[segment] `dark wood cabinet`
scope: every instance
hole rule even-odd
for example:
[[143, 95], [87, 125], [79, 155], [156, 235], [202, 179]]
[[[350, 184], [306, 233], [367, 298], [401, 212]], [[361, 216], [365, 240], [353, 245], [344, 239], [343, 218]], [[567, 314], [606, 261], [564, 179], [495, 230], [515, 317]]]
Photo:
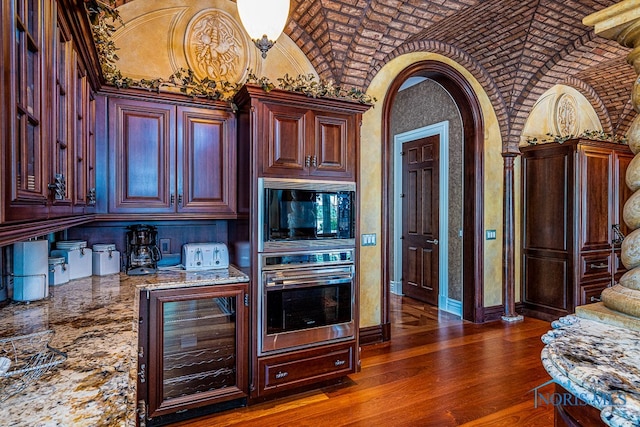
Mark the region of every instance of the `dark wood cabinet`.
[[49, 82], [44, 73], [48, 60], [47, 56], [51, 50], [50, 42], [52, 29], [48, 21], [55, 15], [50, 2], [41, 1], [19, 2], [5, 2], [3, 13], [4, 51], [10, 54], [3, 63], [4, 82], [10, 83], [5, 96], [5, 126], [8, 131], [7, 140], [7, 168], [5, 176], [5, 220], [26, 219], [30, 214], [35, 218], [46, 218], [48, 214], [48, 175], [47, 152], [50, 146], [47, 136], [47, 113], [50, 101], [47, 96]]
[[36, 0], [27, 2], [7, 0], [1, 3], [3, 56], [1, 62], [3, 79], [7, 90], [1, 92], [4, 117], [3, 136], [4, 140], [2, 170], [3, 203], [0, 220], [6, 222], [32, 221], [89, 213], [93, 204], [93, 152], [91, 146], [95, 123], [91, 100], [94, 88], [98, 85], [99, 66], [96, 54], [86, 50], [86, 37], [91, 34], [86, 12], [81, 8], [70, 7], [67, 0], [50, 1]]
[[556, 383], [554, 392], [557, 402], [553, 404], [554, 410], [554, 427], [603, 427], [607, 425], [603, 421], [601, 415], [601, 410], [588, 404], [578, 396], [570, 392]]
[[622, 219], [623, 205], [631, 194], [625, 183], [626, 170], [633, 156], [627, 146], [606, 142], [575, 139], [561, 144], [553, 143], [522, 148], [523, 205], [522, 297], [525, 313], [547, 319], [557, 318], [573, 312], [576, 306], [596, 302], [602, 289], [613, 284], [625, 271], [619, 260], [621, 237], [629, 232]]
[[227, 110], [186, 106], [132, 99], [109, 97], [109, 168], [108, 172], [109, 190], [108, 210], [110, 214], [145, 214], [152, 213], [172, 215], [177, 214], [193, 214], [231, 218], [236, 215], [235, 180], [236, 170], [235, 117]]
[[200, 408], [207, 407], [208, 412], [245, 405], [248, 394], [248, 369], [247, 360], [248, 338], [248, 309], [245, 304], [247, 293], [247, 283], [226, 284], [141, 291], [139, 340], [137, 397], [138, 407], [144, 410], [140, 425], [161, 425], [203, 413]]
[[252, 132], [258, 140], [259, 176], [272, 177], [325, 178], [356, 181], [357, 153], [360, 132], [359, 128], [361, 115], [369, 106], [329, 99], [311, 99], [301, 94], [277, 90], [266, 93], [259, 87], [245, 86], [238, 95], [237, 102], [246, 103], [250, 97], [256, 112], [256, 120], [250, 125], [255, 127]]
[[177, 156], [178, 171], [177, 178], [177, 192], [179, 200], [178, 211], [184, 213], [214, 213], [235, 215], [236, 211], [236, 157], [235, 118], [230, 112], [190, 107], [178, 107], [177, 118], [178, 147]]
[[[257, 279], [250, 289], [252, 302], [262, 300], [260, 289], [264, 271], [261, 271], [258, 247], [259, 211], [258, 202], [260, 178], [291, 178], [312, 186], [314, 180], [357, 182], [361, 117], [371, 106], [341, 99], [312, 98], [302, 94], [277, 89], [267, 92], [255, 85], [245, 85], [233, 99], [238, 107], [238, 160], [240, 170], [248, 172], [238, 174], [238, 204], [241, 217], [247, 225], [246, 229], [238, 227], [234, 232], [243, 239], [249, 240], [251, 249], [251, 276]], [[263, 353], [258, 350], [262, 332], [258, 304], [251, 306], [251, 340], [252, 344], [250, 356], [251, 386], [250, 399], [256, 401], [287, 394], [328, 381], [337, 381], [359, 369], [359, 344], [357, 335], [341, 340], [314, 337], [315, 341]], [[356, 269], [354, 281], [353, 315], [356, 332], [358, 329], [358, 282]], [[358, 265], [358, 248], [354, 247], [355, 265]], [[313, 335], [313, 327], [309, 327], [309, 334]]]
[[360, 131], [353, 114], [347, 114], [314, 112], [312, 116], [314, 121], [313, 128], [314, 133], [309, 152], [311, 168], [308, 173], [313, 176], [332, 177], [339, 177], [355, 179], [356, 155], [356, 148], [359, 144]]
[[171, 213], [175, 211], [175, 152], [176, 148], [175, 121], [175, 106], [127, 99], [118, 99], [110, 98], [109, 103], [109, 168], [108, 172], [109, 182], [109, 213], [122, 213], [126, 212]]
[[88, 213], [92, 212], [91, 208], [95, 205], [95, 126], [96, 122], [95, 111], [95, 100], [87, 79], [87, 72], [81, 64], [76, 63], [75, 72], [75, 91], [74, 128], [75, 132], [73, 158], [74, 163], [73, 190], [74, 213]]
[[258, 364], [258, 384], [260, 396], [267, 396], [308, 385], [341, 377], [356, 372], [357, 350], [355, 342], [350, 342], [334, 345], [327, 345], [316, 349], [287, 353], [289, 354], [259, 358]]

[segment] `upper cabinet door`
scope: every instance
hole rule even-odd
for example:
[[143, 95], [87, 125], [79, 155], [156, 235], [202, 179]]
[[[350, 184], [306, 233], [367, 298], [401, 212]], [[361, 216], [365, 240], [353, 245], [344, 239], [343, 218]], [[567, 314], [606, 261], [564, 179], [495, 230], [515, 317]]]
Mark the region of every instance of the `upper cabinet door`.
[[3, 65], [12, 72], [5, 74], [11, 78], [12, 88], [6, 88], [8, 112], [5, 116], [7, 133], [7, 155], [10, 160], [10, 168], [6, 171], [5, 180], [5, 220], [14, 220], [45, 218], [48, 214], [48, 159], [44, 153], [46, 145], [46, 117], [43, 113], [49, 108], [44, 67], [46, 63], [46, 37], [45, 16], [51, 16], [51, 11], [44, 1], [15, 2], [9, 9], [12, 13], [5, 15], [11, 24], [3, 26], [14, 31], [8, 32], [3, 44], [11, 56], [6, 56], [7, 61]]
[[236, 210], [235, 183], [236, 169], [235, 130], [235, 117], [230, 113], [225, 111], [186, 107], [178, 107], [178, 115], [177, 190], [178, 198], [177, 211], [183, 213], [206, 213], [235, 214]]
[[315, 176], [350, 178], [355, 180], [356, 143], [354, 139], [349, 140], [349, 136], [355, 133], [355, 121], [353, 115], [329, 114], [316, 113], [314, 117], [314, 137], [312, 141], [313, 145], [307, 150], [311, 157], [309, 174]]
[[73, 182], [72, 172], [74, 164], [73, 159], [73, 136], [74, 118], [72, 61], [75, 60], [72, 39], [68, 29], [62, 20], [58, 20], [56, 28], [54, 51], [55, 55], [53, 103], [53, 110], [55, 118], [53, 122], [55, 141], [52, 141], [51, 151], [51, 169], [49, 182], [53, 184], [51, 193], [52, 203], [50, 210], [51, 215], [69, 215], [72, 211], [72, 190], [69, 185]]
[[93, 139], [93, 128], [94, 124], [91, 114], [92, 104], [90, 100], [91, 89], [87, 79], [87, 73], [82, 65], [76, 60], [75, 75], [75, 117], [74, 129], [75, 133], [74, 138], [74, 189], [73, 193], [74, 209], [75, 213], [83, 213], [90, 204], [90, 193], [91, 189], [89, 180], [90, 168], [93, 163], [91, 157], [94, 151], [91, 146]]
[[308, 110], [289, 107], [282, 105], [265, 103], [262, 107], [262, 129], [260, 137], [262, 141], [260, 145], [263, 171], [263, 175], [270, 176], [306, 175], [310, 162], [310, 156], [307, 151], [307, 119], [306, 114]]
[[174, 191], [175, 187], [175, 106], [124, 99], [111, 99], [109, 103], [109, 213], [170, 213], [175, 211], [177, 196]]
[[258, 132], [259, 146], [263, 176], [342, 179], [355, 180], [358, 137], [356, 126], [356, 115], [312, 108], [298, 108], [280, 104], [267, 103], [261, 104], [259, 123], [262, 129]]

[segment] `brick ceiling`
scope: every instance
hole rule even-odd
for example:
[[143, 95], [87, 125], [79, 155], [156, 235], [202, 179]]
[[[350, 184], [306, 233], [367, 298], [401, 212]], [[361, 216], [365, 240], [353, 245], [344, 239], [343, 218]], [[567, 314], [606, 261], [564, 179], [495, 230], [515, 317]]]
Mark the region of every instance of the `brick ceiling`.
[[[425, 51], [436, 52], [457, 61], [473, 74], [486, 90], [498, 115], [504, 140], [516, 143], [530, 109], [542, 93], [557, 83], [568, 84], [583, 93], [595, 107], [606, 132], [624, 134], [635, 116], [629, 100], [636, 74], [625, 59], [629, 50], [612, 41], [595, 36], [592, 29], [582, 24], [581, 18], [619, 2], [614, 0], [318, 0], [292, 0], [290, 18], [285, 31], [311, 61], [321, 78], [332, 79], [342, 86], [366, 89], [377, 72], [390, 60], [406, 52]], [[118, 0], [119, 4], [138, 0]]]

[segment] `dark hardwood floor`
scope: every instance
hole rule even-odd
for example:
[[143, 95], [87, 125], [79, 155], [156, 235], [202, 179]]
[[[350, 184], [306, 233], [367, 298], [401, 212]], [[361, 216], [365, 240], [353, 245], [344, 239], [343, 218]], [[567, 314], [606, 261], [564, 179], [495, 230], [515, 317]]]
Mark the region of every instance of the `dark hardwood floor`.
[[[228, 426], [461, 426], [553, 427], [553, 407], [548, 405], [534, 406], [534, 394], [531, 390], [551, 379], [540, 363], [540, 352], [543, 346], [540, 338], [550, 327], [548, 322], [527, 318], [522, 322], [511, 324], [500, 322], [478, 325], [463, 321], [457, 317], [407, 298], [392, 296], [392, 338], [390, 342], [362, 348], [362, 371], [350, 376], [343, 383], [305, 393], [176, 424], [183, 427]], [[553, 392], [553, 384], [537, 390], [540, 394]]]

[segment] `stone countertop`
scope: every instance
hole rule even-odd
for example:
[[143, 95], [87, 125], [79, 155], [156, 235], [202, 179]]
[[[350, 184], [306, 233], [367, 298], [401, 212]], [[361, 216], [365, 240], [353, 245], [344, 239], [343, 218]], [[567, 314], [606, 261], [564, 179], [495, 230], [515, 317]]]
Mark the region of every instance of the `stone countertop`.
[[551, 323], [553, 328], [542, 337], [545, 346], [541, 355], [543, 365], [554, 381], [588, 404], [600, 410], [602, 419], [606, 425], [614, 427], [640, 426], [640, 332], [570, 315]]
[[0, 403], [0, 425], [12, 426], [134, 426], [136, 417], [136, 367], [138, 300], [139, 290], [148, 290], [248, 282], [248, 276], [231, 266], [228, 270], [213, 270], [197, 272], [186, 272], [182, 270], [162, 270], [156, 274], [141, 276], [128, 276], [124, 274], [78, 279], [65, 284], [50, 287], [50, 296], [46, 299], [29, 303], [10, 303], [0, 309], [0, 338], [26, 335], [50, 329], [54, 331], [50, 346], [67, 354], [68, 359], [21, 392]]

